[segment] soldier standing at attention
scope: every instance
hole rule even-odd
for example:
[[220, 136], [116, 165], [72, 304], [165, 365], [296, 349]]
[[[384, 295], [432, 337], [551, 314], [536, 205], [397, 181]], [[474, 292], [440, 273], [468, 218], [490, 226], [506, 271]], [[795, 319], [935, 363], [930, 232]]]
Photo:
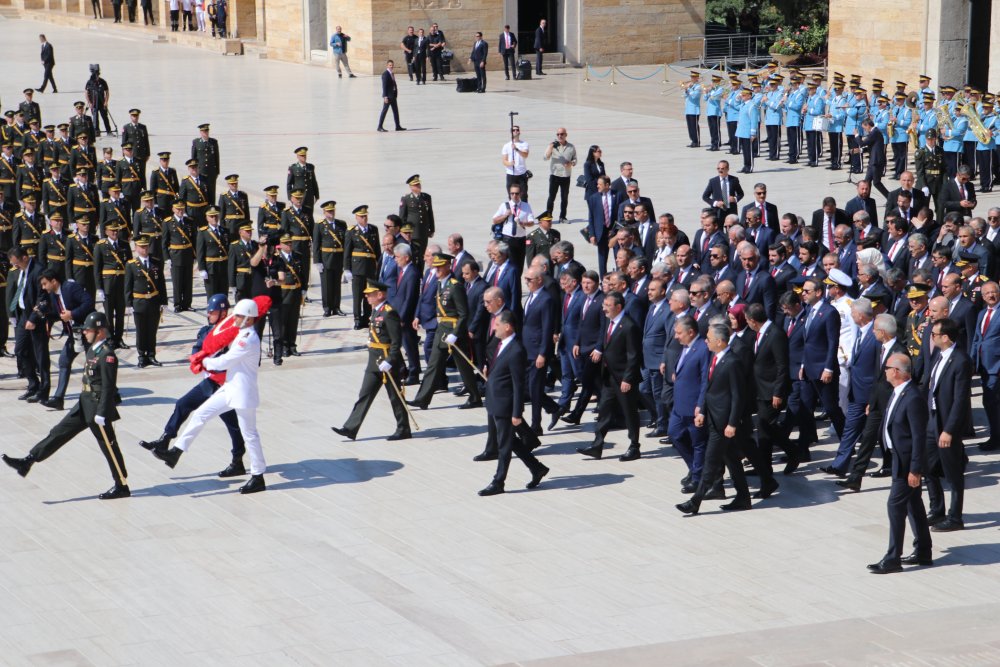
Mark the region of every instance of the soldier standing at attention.
[[100, 230], [104, 230], [109, 223], [114, 222], [119, 225], [121, 240], [128, 243], [131, 233], [131, 210], [129, 204], [121, 195], [121, 190], [117, 184], [112, 184], [108, 190], [109, 198], [101, 203], [100, 208], [99, 220]]
[[44, 181], [42, 188], [42, 199], [45, 215], [50, 216], [57, 212], [63, 215], [64, 220], [69, 219], [68, 197], [69, 183], [61, 177], [59, 164], [54, 162], [50, 166], [50, 177]]
[[388, 394], [396, 422], [396, 431], [385, 439], [391, 441], [409, 439], [411, 435], [409, 420], [399, 392], [401, 384], [402, 356], [400, 348], [402, 339], [400, 315], [386, 301], [388, 287], [382, 283], [370, 281], [364, 292], [372, 312], [369, 330], [368, 361], [358, 399], [349, 417], [343, 427], [331, 427], [333, 431], [351, 440], [355, 439], [362, 423], [380, 389], [384, 386]]
[[300, 356], [297, 347], [297, 334], [301, 308], [303, 303], [303, 285], [301, 277], [307, 265], [305, 257], [292, 249], [292, 236], [285, 234], [280, 239], [279, 252], [273, 260], [271, 269], [281, 289], [280, 327], [276, 327], [273, 357], [275, 365], [281, 365], [283, 355]]
[[935, 220], [943, 220], [943, 209], [940, 197], [941, 191], [946, 179], [946, 168], [944, 152], [938, 140], [938, 129], [930, 128], [925, 134], [925, 145], [917, 150], [914, 157], [915, 163], [916, 187], [924, 192], [928, 198], [933, 197], [935, 212]]
[[139, 198], [141, 207], [132, 214], [132, 229], [134, 238], [146, 237], [149, 241], [149, 255], [162, 263], [164, 258], [162, 241], [163, 233], [163, 228], [154, 206], [154, 195], [150, 192], [143, 192]]
[[402, 225], [410, 224], [413, 230], [410, 242], [415, 266], [420, 274], [424, 271], [423, 258], [428, 239], [433, 238], [435, 231], [435, 223], [431, 195], [423, 193], [419, 174], [415, 174], [405, 181], [410, 188], [410, 192], [401, 198], [399, 212], [399, 216], [402, 220]]
[[205, 181], [206, 198], [207, 202], [215, 201], [216, 187], [216, 181], [219, 175], [221, 161], [218, 140], [209, 136], [210, 126], [207, 122], [197, 127], [201, 135], [192, 142], [191, 158], [197, 160], [198, 172]]
[[107, 238], [98, 241], [95, 247], [95, 278], [99, 286], [95, 301], [104, 304], [104, 309], [108, 319], [110, 344], [117, 349], [130, 349], [123, 341], [125, 310], [125, 283], [124, 279], [126, 264], [132, 257], [131, 250], [127, 243], [123, 243], [117, 239], [122, 226], [116, 222], [109, 222], [105, 229]]
[[245, 222], [250, 223], [250, 208], [247, 194], [239, 189], [239, 174], [231, 174], [226, 176], [227, 190], [218, 198], [218, 208], [221, 213], [221, 218], [231, 238], [236, 239], [240, 228]]
[[96, 294], [96, 283], [94, 271], [95, 262], [94, 247], [97, 241], [96, 236], [90, 233], [91, 222], [89, 217], [85, 215], [76, 219], [76, 233], [71, 235], [67, 242], [67, 255], [65, 271], [67, 278], [71, 278], [78, 283], [94, 298]]
[[127, 143], [122, 146], [123, 156], [116, 164], [114, 177], [130, 207], [133, 211], [139, 209], [141, 204], [141, 196], [146, 181], [144, 167], [139, 161], [134, 158], [133, 144]]
[[207, 225], [198, 231], [196, 243], [196, 254], [200, 276], [204, 282], [207, 295], [224, 294], [229, 292], [228, 277], [228, 260], [229, 236], [228, 231], [219, 225], [219, 210], [212, 206], [206, 213]]
[[103, 313], [94, 312], [87, 316], [83, 326], [85, 336], [90, 346], [86, 353], [86, 361], [83, 379], [83, 388], [78, 402], [41, 442], [34, 446], [25, 458], [16, 458], [3, 454], [3, 461], [25, 478], [33, 465], [46, 459], [88, 427], [95, 436], [112, 472], [114, 486], [97, 497], [101, 499], [116, 499], [130, 496], [124, 459], [118, 445], [112, 423], [119, 418], [116, 406], [118, 360], [108, 338], [108, 319]]
[[156, 206], [160, 216], [165, 217], [169, 215], [174, 201], [178, 199], [180, 187], [176, 170], [169, 166], [171, 152], [158, 152], [159, 168], [151, 172], [149, 179], [149, 191], [155, 194]]
[[136, 331], [135, 344], [138, 356], [138, 368], [144, 368], [150, 365], [159, 367], [163, 365], [155, 359], [157, 334], [162, 312], [166, 305], [166, 289], [163, 269], [161, 262], [149, 255], [150, 239], [146, 237], [138, 237], [135, 242], [137, 256], [127, 263], [125, 278], [126, 311], [134, 314], [135, 327]]
[[96, 134], [93, 119], [84, 113], [86, 104], [82, 101], [74, 102], [75, 115], [71, 117], [68, 128], [70, 144], [76, 144], [79, 135], [84, 134], [92, 144], [96, 139]]
[[171, 265], [172, 293], [175, 313], [191, 310], [194, 254], [194, 240], [197, 230], [194, 221], [185, 214], [185, 202], [179, 199], [173, 203], [173, 216], [164, 222], [165, 249], [168, 253]]
[[77, 218], [82, 215], [91, 216], [95, 223], [99, 215], [98, 204], [100, 203], [98, 190], [89, 181], [89, 171], [82, 167], [76, 173], [76, 182], [68, 187], [67, 194], [67, 206], [72, 217]]
[[296, 162], [289, 166], [286, 188], [287, 195], [291, 198], [293, 192], [298, 191], [302, 192], [302, 207], [306, 209], [311, 216], [315, 202], [319, 196], [318, 184], [316, 178], [314, 165], [307, 162], [308, 147], [300, 147], [294, 150], [296, 157]]
[[351, 276], [352, 282], [354, 329], [358, 330], [368, 327], [371, 308], [369, 304], [364, 302], [363, 294], [369, 279], [377, 279], [379, 270], [378, 263], [379, 234], [376, 228], [368, 224], [368, 205], [361, 205], [352, 210], [357, 224], [347, 232], [344, 248], [345, 263], [349, 266], [348, 272]]
[[239, 238], [230, 243], [228, 268], [229, 272], [229, 282], [237, 301], [253, 297], [253, 272], [262, 259], [267, 245], [259, 244], [251, 238], [253, 229], [251, 222], [247, 221], [242, 224], [238, 231]]
[[[292, 237], [292, 248], [296, 254], [302, 257], [304, 264], [298, 275], [303, 293], [307, 292], [310, 278], [310, 265], [309, 260], [312, 256], [311, 247], [313, 228], [312, 213], [303, 206], [304, 192], [297, 190], [291, 193], [291, 205], [282, 211], [282, 223], [281, 232]], [[310, 301], [306, 297], [306, 302]]]
[[146, 126], [138, 121], [142, 110], [136, 108], [129, 109], [130, 122], [122, 126], [121, 137], [122, 148], [129, 143], [132, 147], [134, 159], [140, 164], [140, 172], [145, 174], [146, 164], [151, 154], [148, 130]]
[[37, 256], [37, 247], [45, 227], [45, 220], [35, 209], [36, 199], [33, 194], [28, 194], [22, 202], [23, 206], [20, 212], [15, 215], [12, 232], [13, 246], [22, 246], [29, 256], [33, 258]]
[[209, 181], [203, 178], [199, 169], [197, 160], [192, 158], [185, 163], [190, 173], [181, 182], [179, 193], [179, 198], [185, 202], [188, 214], [192, 218], [199, 229], [206, 225], [205, 219], [206, 211], [213, 198], [208, 189]]
[[55, 211], [49, 219], [50, 229], [41, 234], [38, 245], [38, 259], [45, 268], [54, 271], [61, 282], [65, 282], [66, 278], [65, 267], [67, 252], [68, 237], [63, 228], [64, 219], [61, 213]]
[[553, 218], [551, 213], [547, 211], [540, 214], [536, 219], [540, 223], [538, 227], [528, 234], [525, 242], [526, 248], [525, 261], [529, 266], [536, 255], [541, 255], [551, 260], [550, 251], [553, 245], [561, 240], [560, 231], [552, 229]]
[[113, 150], [110, 146], [102, 149], [103, 160], [97, 165], [97, 184], [103, 200], [108, 198], [108, 191], [111, 185], [117, 182], [116, 173], [117, 161], [113, 159]]
[[286, 203], [277, 201], [277, 197], [279, 190], [279, 186], [275, 185], [267, 186], [263, 191], [267, 197], [258, 210], [257, 226], [258, 226], [258, 237], [263, 240], [271, 233], [279, 233], [281, 229], [282, 219], [282, 214]]
[[321, 288], [323, 311], [323, 316], [328, 317], [334, 314], [341, 316], [346, 315], [341, 309], [341, 284], [344, 266], [344, 247], [347, 230], [346, 222], [335, 218], [336, 201], [327, 201], [321, 205], [324, 218], [315, 225], [313, 239], [313, 262], [321, 275]]

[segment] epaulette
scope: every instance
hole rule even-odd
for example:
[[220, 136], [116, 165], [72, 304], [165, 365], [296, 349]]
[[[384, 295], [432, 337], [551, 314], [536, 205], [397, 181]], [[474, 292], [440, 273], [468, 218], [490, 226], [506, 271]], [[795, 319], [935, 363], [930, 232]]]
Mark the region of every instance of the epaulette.
[[205, 226], [198, 227], [197, 231], [200, 232], [204, 231], [208, 229], [208, 225], [203, 225]]
[[95, 245], [106, 244], [108, 240], [104, 239], [99, 239]]
[[232, 240], [230, 244], [231, 246], [239, 244], [241, 242], [238, 240], [234, 240], [233, 242]]
[[394, 310], [393, 309], [390, 304], [386, 303], [383, 309], [387, 312], [391, 312]]
[[139, 264], [137, 260], [135, 258], [128, 260], [127, 264], [132, 264], [137, 265]]

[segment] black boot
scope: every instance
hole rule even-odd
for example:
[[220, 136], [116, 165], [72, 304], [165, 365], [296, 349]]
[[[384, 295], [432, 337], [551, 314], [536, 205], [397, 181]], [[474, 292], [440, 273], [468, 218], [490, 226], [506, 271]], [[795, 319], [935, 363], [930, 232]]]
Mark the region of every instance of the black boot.
[[234, 458], [227, 468], [218, 473], [219, 478], [226, 478], [245, 475], [246, 474], [246, 470], [241, 458]]
[[3, 462], [17, 471], [20, 476], [26, 477], [36, 459], [30, 454], [27, 455], [23, 458], [16, 458], [3, 454], [2, 457]]
[[153, 453], [156, 458], [164, 462], [169, 468], [173, 469], [176, 465], [183, 451], [175, 447], [171, 447], [168, 449], [154, 449]]
[[153, 441], [140, 441], [139, 445], [150, 451], [159, 450], [165, 451], [173, 438], [164, 433], [159, 438]]
[[276, 341], [274, 344], [273, 353], [273, 361], [274, 365], [279, 366], [283, 364], [282, 355], [283, 350], [282, 348], [282, 344]]
[[244, 486], [240, 487], [240, 494], [248, 494], [260, 492], [265, 490], [266, 486], [262, 475], [252, 475], [249, 480]]
[[99, 494], [98, 498], [104, 500], [123, 498], [130, 497], [131, 493], [129, 487], [126, 485], [117, 484], [113, 487], [104, 493]]

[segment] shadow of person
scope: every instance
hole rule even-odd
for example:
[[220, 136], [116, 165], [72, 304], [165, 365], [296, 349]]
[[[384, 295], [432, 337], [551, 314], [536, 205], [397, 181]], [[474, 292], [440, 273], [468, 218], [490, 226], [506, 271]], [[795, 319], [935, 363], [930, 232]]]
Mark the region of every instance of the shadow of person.
[[935, 557], [935, 565], [962, 565], [969, 566], [992, 565], [1000, 563], [1000, 543], [986, 544], [956, 545], [942, 549], [941, 555]]
[[385, 460], [369, 460], [353, 458], [341, 459], [312, 459], [293, 463], [281, 464], [269, 467], [265, 480], [274, 475], [279, 476], [286, 481], [268, 484], [269, 490], [275, 490], [301, 488], [313, 488], [336, 484], [367, 482], [378, 478], [387, 477], [404, 467], [401, 462]]
[[[578, 490], [622, 483], [634, 475], [628, 474], [598, 473], [597, 474], [565, 476], [559, 477], [546, 477], [538, 488], [532, 491], [550, 489]], [[513, 493], [527, 492], [529, 490], [512, 490]]]

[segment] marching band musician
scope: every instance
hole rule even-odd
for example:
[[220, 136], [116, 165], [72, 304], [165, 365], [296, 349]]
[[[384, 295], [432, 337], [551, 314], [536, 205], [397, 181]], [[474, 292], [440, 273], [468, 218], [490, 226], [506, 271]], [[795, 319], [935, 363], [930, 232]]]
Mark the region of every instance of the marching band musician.
[[741, 84], [738, 76], [734, 71], [729, 74], [731, 87], [725, 98], [725, 112], [727, 127], [727, 141], [729, 145], [729, 154], [736, 155], [739, 153], [738, 148], [738, 140], [736, 136], [736, 132], [741, 104]]
[[721, 84], [722, 78], [719, 74], [712, 74], [712, 85], [705, 94], [705, 111], [710, 134], [710, 151], [716, 151], [720, 150], [721, 140], [720, 123], [721, 123], [723, 99], [727, 92]]
[[894, 104], [890, 110], [889, 115], [893, 125], [893, 132], [889, 139], [891, 145], [894, 168], [893, 175], [894, 180], [898, 180], [907, 167], [908, 136], [907, 132], [914, 120], [912, 111], [905, 104], [907, 97], [905, 92], [897, 91], [894, 95]]
[[926, 143], [926, 135], [929, 129], [937, 128], [938, 124], [937, 115], [933, 108], [935, 99], [932, 92], [923, 92], [921, 100], [924, 108], [918, 112], [917, 130], [918, 138], [918, 148], [924, 147]]
[[685, 114], [690, 141], [688, 147], [700, 147], [700, 129], [699, 122], [701, 110], [701, 100], [703, 91], [700, 82], [700, 72], [693, 70], [690, 73], [690, 80], [685, 84], [681, 84], [684, 88], [685, 110]]
[[844, 131], [847, 136], [847, 141], [851, 174], [862, 174], [862, 164], [861, 153], [853, 151], [859, 146], [855, 133], [863, 119], [868, 115], [868, 105], [866, 95], [867, 91], [862, 87], [856, 87], [853, 92], [853, 97], [846, 110], [846, 117], [844, 127]]
[[763, 100], [763, 105], [765, 110], [764, 118], [768, 147], [768, 161], [778, 161], [780, 157], [780, 138], [785, 96], [780, 85], [782, 78], [780, 74], [775, 74], [768, 80], [768, 89]]
[[793, 74], [790, 79], [789, 89], [784, 96], [786, 131], [789, 158], [787, 164], [797, 164], [801, 150], [802, 136], [802, 112], [807, 100], [807, 91], [801, 85], [802, 77], [797, 74]]
[[828, 131], [830, 146], [830, 170], [841, 170], [843, 143], [843, 134], [846, 118], [846, 110], [850, 100], [850, 96], [844, 92], [844, 83], [842, 79], [835, 79], [832, 88], [831, 100], [827, 115], [830, 120], [830, 125]]
[[824, 94], [820, 90], [817, 82], [814, 80], [807, 83], [807, 99], [803, 109], [804, 114], [803, 121], [806, 133], [808, 157], [808, 167], [818, 167], [821, 131], [815, 129], [815, 121], [826, 114], [826, 102]]
[[981, 103], [981, 122], [987, 132], [988, 141], [985, 143], [977, 138], [976, 151], [977, 161], [980, 178], [980, 193], [992, 192], [993, 176], [993, 160], [996, 147], [995, 132], [997, 117], [993, 114], [994, 102], [985, 101]]

